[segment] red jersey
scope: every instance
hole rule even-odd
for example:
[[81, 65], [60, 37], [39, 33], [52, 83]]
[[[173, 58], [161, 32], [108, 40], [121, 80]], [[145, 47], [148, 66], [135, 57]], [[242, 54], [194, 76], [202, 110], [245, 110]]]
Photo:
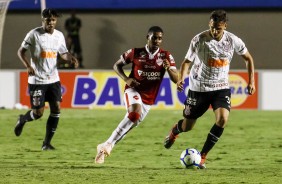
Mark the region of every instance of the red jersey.
[[[170, 68], [176, 68], [175, 62], [173, 56], [167, 51], [160, 49], [160, 48], [153, 54], [148, 51], [147, 45], [142, 48], [134, 48], [129, 50], [121, 55], [121, 59], [127, 64], [132, 63], [132, 68], [129, 77], [137, 80], [141, 84], [137, 87], [135, 89], [141, 96], [143, 103], [150, 105], [154, 104], [156, 98], [163, 78], [165, 74], [166, 70], [163, 66], [163, 60], [166, 59], [170, 62]], [[130, 88], [127, 84], [124, 89]]]

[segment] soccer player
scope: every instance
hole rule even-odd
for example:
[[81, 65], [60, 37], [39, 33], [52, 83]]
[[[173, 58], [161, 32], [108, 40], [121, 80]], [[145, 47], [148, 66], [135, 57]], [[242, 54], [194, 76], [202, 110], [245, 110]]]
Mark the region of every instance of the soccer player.
[[168, 149], [172, 146], [178, 136], [182, 132], [191, 131], [198, 118], [202, 116], [208, 109], [211, 104], [215, 117], [215, 123], [210, 130], [201, 152], [201, 168], [204, 169], [207, 155], [219, 139], [227, 123], [231, 106], [230, 101], [231, 94], [228, 81], [228, 75], [231, 61], [234, 51], [244, 59], [248, 73], [248, 84], [247, 86], [248, 94], [251, 95], [255, 93], [254, 67], [254, 62], [252, 57], [242, 40], [230, 32], [226, 31], [227, 25], [227, 13], [223, 10], [216, 10], [211, 13], [209, 24], [209, 29], [198, 34], [192, 39], [191, 43], [180, 69], [179, 80], [177, 83], [177, 88], [180, 92], [184, 90], [184, 80], [191, 64], [193, 64], [189, 74], [189, 89], [187, 98], [184, 103], [185, 105], [183, 112], [184, 118], [179, 120], [173, 127], [165, 139], [164, 143], [164, 147]]
[[[163, 78], [167, 71], [171, 81], [176, 83], [178, 78], [178, 73], [174, 59], [170, 53], [160, 48], [160, 46], [163, 40], [163, 29], [157, 26], [153, 26], [148, 30], [147, 37], [147, 44], [141, 48], [133, 48], [123, 53], [113, 67], [118, 76], [125, 82], [124, 101], [126, 107], [127, 113], [116, 128], [105, 142], [98, 145], [97, 148], [97, 154], [94, 161], [99, 164], [104, 163], [104, 157], [109, 156], [115, 144], [119, 141], [133, 128], [143, 121], [155, 101]], [[128, 64], [132, 64], [131, 73], [127, 76], [124, 71], [123, 67]]]
[[[57, 68], [57, 54], [65, 61], [78, 67], [78, 60], [70, 54], [67, 49], [63, 33], [55, 29], [57, 21], [57, 18], [61, 16], [56, 10], [50, 9], [44, 9], [42, 13], [42, 26], [34, 29], [28, 32], [17, 53], [19, 58], [27, 69], [28, 75], [29, 75], [28, 80], [31, 108], [25, 115], [19, 115], [14, 131], [16, 136], [20, 136], [26, 122], [32, 121], [38, 119], [43, 116], [45, 105], [45, 101], [49, 101], [50, 113], [46, 126], [46, 133], [44, 141], [43, 140], [42, 150], [51, 150], [55, 149], [51, 144], [52, 138], [56, 130], [59, 121], [60, 113], [60, 103], [62, 98], [60, 81]], [[31, 57], [29, 63], [26, 53], [28, 49]]]

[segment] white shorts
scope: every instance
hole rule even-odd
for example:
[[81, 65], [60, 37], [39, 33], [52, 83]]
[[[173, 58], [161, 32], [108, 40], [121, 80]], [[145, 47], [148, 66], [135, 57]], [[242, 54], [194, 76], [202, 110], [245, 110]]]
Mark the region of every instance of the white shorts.
[[[136, 90], [132, 88], [129, 88], [125, 90], [124, 95], [124, 102], [127, 110], [129, 106], [133, 104], [140, 104], [142, 112], [139, 121], [136, 123], [138, 124], [142, 121], [143, 121], [146, 116], [148, 113], [151, 107], [151, 105], [148, 105], [143, 103], [140, 95]], [[128, 111], [125, 116], [126, 117], [128, 117]]]

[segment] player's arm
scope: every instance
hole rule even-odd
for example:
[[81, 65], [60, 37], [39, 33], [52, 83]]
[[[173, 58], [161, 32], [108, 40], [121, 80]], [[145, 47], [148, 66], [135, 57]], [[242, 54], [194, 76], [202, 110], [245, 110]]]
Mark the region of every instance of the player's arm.
[[133, 78], [129, 78], [125, 73], [123, 69], [123, 66], [128, 65], [124, 63], [122, 59], [119, 59], [113, 66], [114, 71], [118, 74], [118, 75], [128, 86], [133, 87], [140, 85], [140, 83]]
[[23, 48], [25, 47], [20, 47], [17, 52], [17, 54], [19, 58], [24, 65], [27, 69], [28, 75], [32, 76], [35, 75], [35, 71], [34, 70], [31, 66], [29, 60], [28, 62], [28, 58], [26, 54], [27, 49]]
[[163, 62], [163, 67], [166, 69], [171, 80], [172, 81], [175, 83], [177, 83], [178, 79], [178, 74], [177, 69], [170, 67], [170, 63], [166, 58]]
[[73, 55], [68, 52], [61, 54], [60, 55], [60, 56], [64, 61], [69, 62], [70, 66], [71, 65], [73, 64], [75, 68], [78, 68], [79, 64], [78, 60]]
[[177, 84], [177, 89], [178, 91], [182, 91], [184, 90], [184, 86], [185, 82], [184, 82], [186, 77], [188, 73], [191, 62], [190, 60], [189, 62], [189, 60], [185, 58], [182, 63], [180, 69], [179, 76]]
[[248, 73], [249, 80], [248, 85], [248, 94], [250, 95], [254, 94], [256, 90], [255, 86], [254, 71], [254, 62], [252, 57], [250, 53], [248, 51], [243, 55], [242, 56], [246, 64], [246, 66]]

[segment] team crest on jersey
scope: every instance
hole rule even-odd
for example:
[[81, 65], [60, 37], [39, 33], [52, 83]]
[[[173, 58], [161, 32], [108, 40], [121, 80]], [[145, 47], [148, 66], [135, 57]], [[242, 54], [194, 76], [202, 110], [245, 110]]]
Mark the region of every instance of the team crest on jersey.
[[163, 60], [160, 58], [159, 57], [156, 61], [157, 65], [161, 66], [163, 64]]
[[223, 41], [221, 45], [220, 46], [225, 52], [229, 52], [231, 49], [231, 44], [227, 41]]

